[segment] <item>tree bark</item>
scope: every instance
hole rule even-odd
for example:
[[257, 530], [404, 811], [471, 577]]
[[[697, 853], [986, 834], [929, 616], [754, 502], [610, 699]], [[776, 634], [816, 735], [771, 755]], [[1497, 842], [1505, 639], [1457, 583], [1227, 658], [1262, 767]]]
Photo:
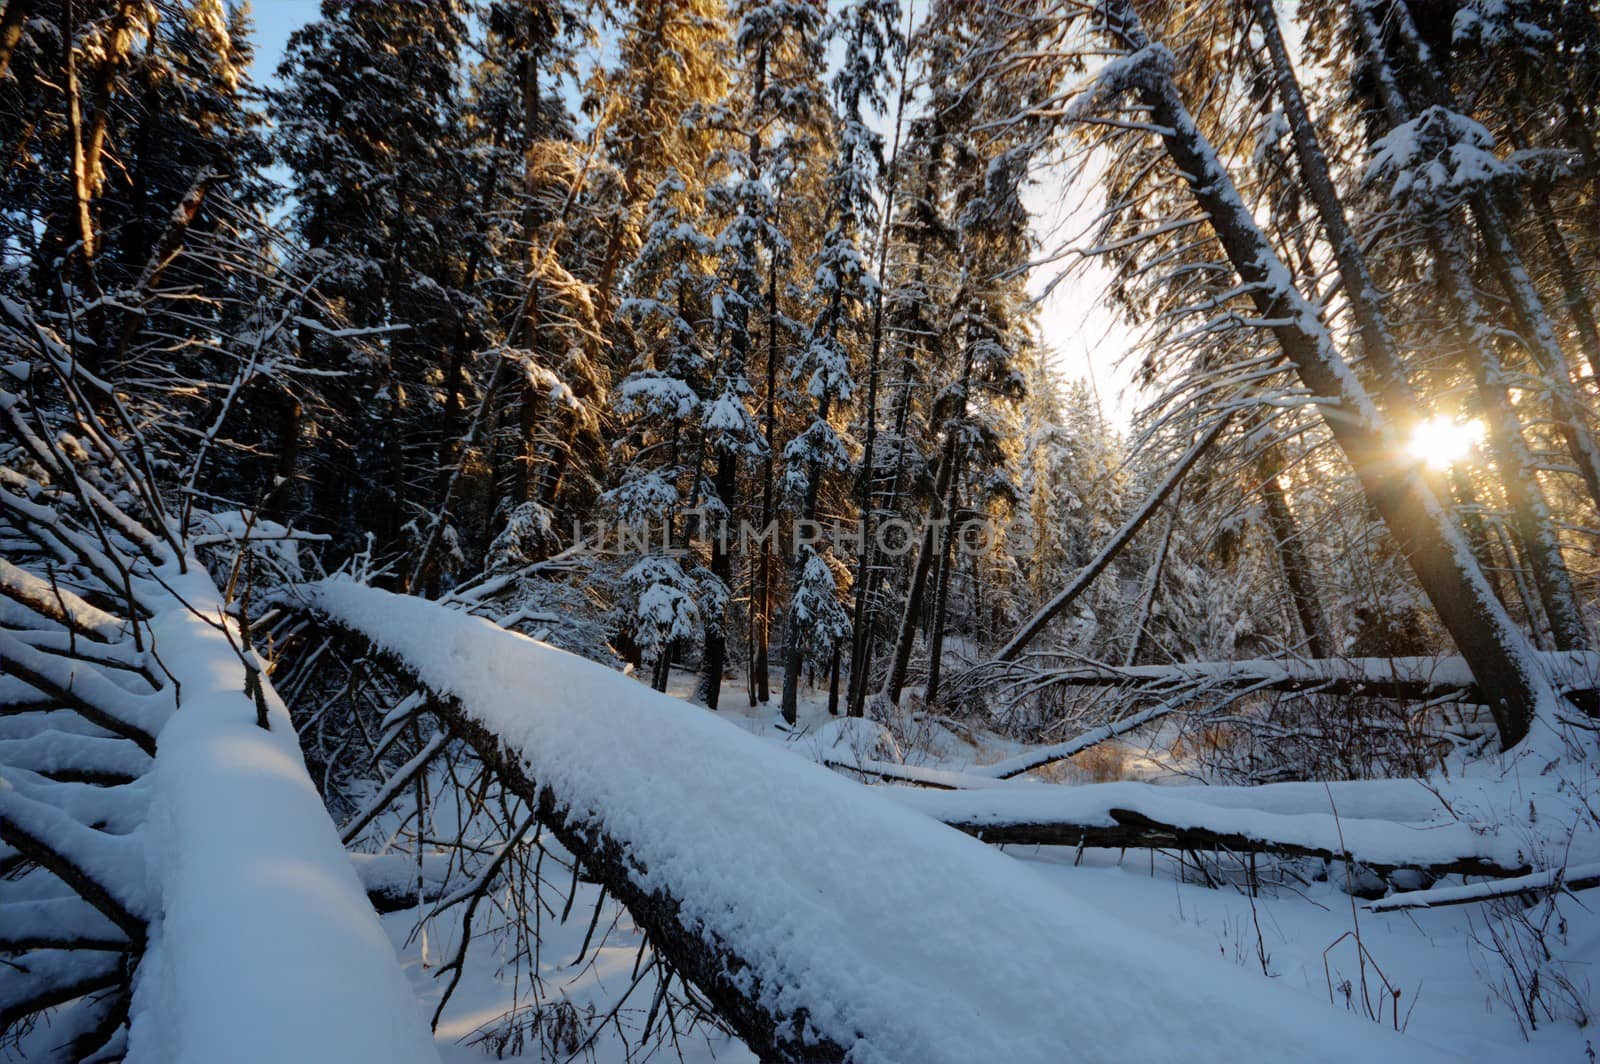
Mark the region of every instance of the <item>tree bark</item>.
[[954, 563], [954, 550], [958, 529], [961, 453], [957, 452], [955, 472], [951, 479], [949, 495], [944, 504], [944, 510], [947, 520], [941, 539], [936, 570], [934, 602], [928, 628], [929, 664], [924, 693], [925, 702], [930, 706], [937, 704], [941, 681], [944, 632], [948, 608], [951, 573]]
[[[648, 870], [607, 832], [602, 819], [572, 810], [547, 786], [540, 785], [526, 770], [523, 760], [499, 737], [482, 726], [453, 698], [436, 693], [429, 705], [451, 731], [466, 742], [508, 789], [534, 810], [540, 822], [572, 853], [586, 873], [626, 907], [651, 944], [676, 973], [694, 984], [752, 1051], [764, 1060], [806, 1062], [844, 1061], [847, 1048], [819, 1038], [806, 1021], [805, 1008], [773, 1006], [778, 996], [752, 981], [749, 966], [740, 956], [738, 943], [712, 939], [701, 932], [669, 885], [644, 888]], [[403, 661], [380, 655], [405, 675], [412, 676]]]
[[1260, 470], [1263, 476], [1262, 491], [1268, 528], [1273, 538], [1285, 582], [1311, 656], [1315, 658], [1332, 657], [1333, 651], [1319, 597], [1300, 535], [1299, 525], [1289, 505], [1282, 481], [1281, 464], [1273, 446], [1261, 459]]

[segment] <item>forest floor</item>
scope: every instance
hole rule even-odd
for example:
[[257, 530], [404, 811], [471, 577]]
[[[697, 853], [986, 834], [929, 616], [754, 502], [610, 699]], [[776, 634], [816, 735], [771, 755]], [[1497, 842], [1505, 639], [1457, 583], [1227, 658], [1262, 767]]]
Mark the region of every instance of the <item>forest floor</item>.
[[[1384, 985], [1399, 989], [1399, 1024], [1408, 1037], [1454, 1058], [1489, 1061], [1594, 1061], [1600, 1036], [1565, 1019], [1525, 1033], [1508, 1001], [1510, 970], [1493, 948], [1483, 906], [1469, 905], [1414, 912], [1372, 913], [1360, 908], [1331, 878], [1262, 889], [1254, 899], [1242, 884], [1205, 885], [1193, 866], [1163, 854], [1044, 846], [1007, 848], [1019, 876], [1032, 876], [1060, 890], [1064, 906], [1092, 907], [1151, 930], [1196, 963], [1240, 967], [1352, 1016], [1350, 1022], [1395, 1026], [1394, 1002]], [[633, 984], [641, 937], [626, 913], [613, 903], [604, 905], [589, 953], [577, 964], [600, 888], [581, 882], [567, 921], [560, 921], [560, 897], [544, 915], [539, 946], [542, 1011], [534, 1010], [526, 973], [518, 977], [505, 962], [518, 938], [498, 915], [482, 913], [463, 979], [436, 1029], [438, 1048], [447, 1063], [489, 1059], [566, 1060], [572, 1047], [569, 1031], [592, 1028]], [[775, 705], [748, 708], [741, 677], [725, 685], [720, 716], [797, 757], [819, 761], [851, 731], [826, 714], [826, 692], [804, 691], [796, 728], [784, 726]], [[385, 915], [384, 923], [429, 1014], [442, 992], [432, 966], [454, 949], [455, 921], [442, 918], [428, 925], [427, 965], [412, 910]], [[1562, 905], [1567, 930], [1556, 959], [1595, 1010], [1594, 985], [1600, 981], [1600, 916], [1581, 895]], [[960, 769], [1017, 753], [1017, 745], [994, 736], [957, 734], [935, 722], [920, 732], [908, 759], [935, 768]], [[1124, 744], [1095, 762], [1058, 773], [1065, 785], [1112, 777], [1182, 785], [1191, 783], [1167, 753]], [[630, 1046], [652, 1005], [653, 980], [640, 985], [578, 1058], [607, 1062], [645, 1059]], [[756, 1059], [736, 1040], [703, 1024], [676, 1045], [686, 1061], [747, 1062]], [[568, 1025], [552, 1005], [565, 999], [576, 1011], [577, 1026]], [[687, 698], [694, 678], [674, 675], [671, 693]], [[509, 1035], [504, 1016], [515, 1005], [522, 1010]], [[654, 1059], [674, 1059], [674, 1045], [658, 1046]], [[545, 875], [565, 892], [568, 872]], [[1360, 964], [1357, 935], [1369, 961]], [[1362, 1005], [1363, 979], [1371, 1007]], [[959, 912], [929, 918], [962, 919]]]

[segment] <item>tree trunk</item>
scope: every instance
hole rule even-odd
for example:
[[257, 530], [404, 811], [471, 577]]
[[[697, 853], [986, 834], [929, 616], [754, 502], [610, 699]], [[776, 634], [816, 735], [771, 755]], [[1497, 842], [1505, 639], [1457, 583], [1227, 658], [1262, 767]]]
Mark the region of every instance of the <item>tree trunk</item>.
[[[1483, 246], [1490, 269], [1507, 296], [1525, 348], [1542, 373], [1557, 424], [1570, 455], [1595, 504], [1600, 507], [1600, 446], [1589, 424], [1586, 402], [1573, 390], [1566, 358], [1555, 338], [1552, 322], [1513, 242], [1504, 216], [1486, 193], [1476, 191], [1467, 201], [1483, 239]], [[1434, 67], [1431, 53], [1420, 37], [1405, 2], [1391, 7], [1392, 23], [1420, 80], [1429, 103], [1454, 111], [1457, 103]], [[1357, 21], [1390, 116], [1397, 124], [1409, 118], [1407, 100], [1393, 77], [1371, 7], [1375, 0], [1361, 0], [1357, 8]]]
[[1270, 55], [1280, 102], [1291, 132], [1294, 151], [1305, 186], [1320, 219], [1340, 271], [1342, 287], [1350, 301], [1367, 361], [1377, 374], [1380, 392], [1394, 418], [1409, 412], [1414, 400], [1382, 303], [1382, 298], [1369, 269], [1361, 245], [1351, 229], [1314, 125], [1310, 117], [1280, 27], [1274, 0], [1251, 0]]
[[[722, 676], [726, 668], [727, 618], [726, 613], [718, 624], [706, 626], [701, 673], [698, 692], [699, 698], [707, 708], [715, 710], [719, 707]], [[710, 568], [713, 575], [730, 588], [732, 583], [732, 565], [727, 541], [728, 527], [711, 530], [711, 551]], [[714, 482], [719, 498], [729, 505], [736, 488], [736, 456], [725, 450], [718, 453]]]
[[[849, 715], [860, 717], [866, 682], [865, 672], [872, 625], [873, 601], [869, 593], [876, 556], [875, 532], [877, 415], [879, 377], [884, 335], [884, 295], [890, 239], [897, 202], [900, 149], [908, 82], [909, 49], [901, 52], [894, 133], [884, 193], [884, 214], [877, 252], [877, 286], [875, 290], [868, 362], [868, 380], [864, 411], [865, 426], [860, 487], [861, 547], [856, 571], [847, 703]], [[909, 27], [911, 12], [908, 7], [907, 22]]]
[[[948, 430], [936, 477], [933, 509], [923, 531], [907, 592], [907, 597], [901, 617], [890, 670], [883, 689], [884, 696], [897, 706], [905, 684], [919, 616], [923, 611], [925, 591], [937, 547], [942, 545], [936, 537], [938, 520], [945, 516], [943, 509], [945, 497], [950, 492], [955, 462], [956, 434], [953, 427]], [[970, 352], [963, 378], [970, 372]]]
[[1133, 637], [1122, 661], [1125, 666], [1137, 665], [1147, 638], [1147, 629], [1159, 589], [1161, 579], [1170, 550], [1181, 504], [1181, 484], [1174, 498], [1164, 530], [1145, 582], [1133, 628]]
[[1073, 580], [1020, 629], [995, 655], [996, 661], [1014, 660], [1041, 631], [1085, 590], [1130, 542], [1147, 521], [1156, 513], [1169, 495], [1178, 488], [1189, 471], [1220, 435], [1232, 418], [1231, 412], [1218, 417], [1203, 436], [1186, 451], [1166, 477], [1100, 549], [1092, 560], [1074, 576]]
[[958, 523], [961, 458], [958, 452], [954, 474], [951, 479], [949, 495], [944, 504], [944, 512], [948, 519], [943, 531], [939, 550], [934, 599], [928, 631], [929, 663], [924, 698], [929, 706], [937, 703], [942, 671], [943, 638], [948, 608], [949, 593]]
[[[769, 651], [772, 604], [772, 557], [764, 532], [775, 519], [775, 414], [777, 398], [776, 279], [776, 255], [769, 257], [766, 292], [767, 322], [765, 411], [763, 428], [766, 448], [762, 475], [761, 546], [751, 611], [751, 638], [754, 644], [754, 659], [749, 691], [750, 706], [770, 702]], [[757, 57], [755, 82], [752, 93], [753, 108], [758, 119], [765, 87], [767, 60], [766, 46], [763, 42]], [[759, 161], [763, 143], [758, 120], [750, 136], [751, 180], [759, 180]]]
[[[796, 723], [798, 687], [798, 680], [802, 662], [801, 631], [791, 612], [785, 627], [785, 667], [784, 684], [781, 697], [781, 712], [785, 721], [791, 725]], [[810, 468], [805, 496], [802, 504], [800, 518], [802, 522], [814, 522], [820, 491], [822, 471], [820, 463], [813, 461]], [[801, 578], [806, 559], [805, 549], [798, 549], [792, 561], [790, 595], [795, 595], [801, 587]], [[817, 419], [827, 421], [831, 403], [824, 395], [818, 400]]]
[[1332, 657], [1333, 651], [1316, 586], [1300, 535], [1298, 523], [1288, 503], [1282, 480], [1281, 465], [1275, 447], [1270, 447], [1260, 462], [1266, 521], [1274, 542], [1287, 588], [1311, 656], [1315, 658]]
[[[1262, 317], [1309, 392], [1323, 400], [1318, 406], [1328, 427], [1348, 458], [1368, 498], [1389, 527], [1418, 580], [1471, 669], [1498, 725], [1503, 747], [1520, 743], [1537, 712], [1553, 708], [1557, 697], [1527, 641], [1498, 602], [1461, 535], [1419, 471], [1396, 464], [1403, 448], [1336, 350], [1313, 305], [1288, 282], [1289, 273], [1257, 225], [1209, 143], [1181, 101], [1169, 75], [1151, 61], [1131, 84], [1160, 130], [1161, 139]], [[1137, 54], [1150, 46], [1128, 0], [1107, 0], [1109, 30]]]

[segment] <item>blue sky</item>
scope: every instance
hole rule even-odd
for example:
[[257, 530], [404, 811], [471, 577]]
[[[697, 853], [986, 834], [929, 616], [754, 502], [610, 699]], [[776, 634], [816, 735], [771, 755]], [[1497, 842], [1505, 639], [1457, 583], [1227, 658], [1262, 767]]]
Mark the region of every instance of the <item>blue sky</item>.
[[257, 82], [264, 83], [270, 79], [281, 59], [289, 36], [295, 29], [318, 17], [320, 8], [319, 0], [255, 0], [250, 9], [255, 23], [255, 41], [256, 51], [253, 74]]

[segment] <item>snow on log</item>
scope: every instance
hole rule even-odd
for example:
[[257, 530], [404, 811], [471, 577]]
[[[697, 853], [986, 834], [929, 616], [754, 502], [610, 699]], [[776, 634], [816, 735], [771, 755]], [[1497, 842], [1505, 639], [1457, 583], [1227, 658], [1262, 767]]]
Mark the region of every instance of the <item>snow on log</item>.
[[905, 788], [880, 788], [896, 801], [988, 843], [1131, 848], [1217, 849], [1356, 861], [1380, 873], [1402, 868], [1499, 877], [1525, 875], [1530, 869], [1514, 840], [1479, 832], [1471, 822], [1451, 820], [1423, 784], [1412, 781], [1360, 781], [1335, 784], [1289, 783], [1249, 787], [1167, 787], [1129, 781], [1068, 787], [1045, 785], [934, 792]]
[[170, 1062], [341, 1061], [432, 1062], [438, 1060], [425, 1019], [304, 764], [289, 714], [268, 684], [269, 730], [257, 727], [240, 659], [213, 620], [220, 612], [216, 590], [192, 560], [186, 576], [170, 570], [163, 577], [197, 612], [177, 606], [152, 618], [155, 643], [181, 689], [179, 707], [158, 735], [147, 842], [150, 876], [158, 889], [163, 915], [151, 925], [149, 946], [135, 985], [129, 1060]]
[[424, 853], [420, 868], [416, 855], [401, 853], [373, 854], [351, 853], [350, 858], [370, 902], [378, 913], [396, 912], [442, 898], [451, 867], [448, 855], [442, 852]]
[[1501, 898], [1534, 896], [1553, 890], [1578, 891], [1600, 887], [1600, 862], [1590, 862], [1491, 882], [1461, 885], [1406, 892], [1364, 903], [1366, 908], [1374, 912], [1388, 912], [1442, 907], [1483, 902]]
[[627, 906], [663, 959], [701, 989], [757, 1055], [770, 1060], [1057, 1062], [1067, 1053], [1091, 1058], [1232, 1060], [1253, 1056], [1316, 1061], [1429, 1059], [1428, 1048], [1212, 958], [1190, 953], [1041, 880], [1002, 854], [805, 759], [775, 749], [720, 718], [600, 666], [440, 605], [339, 580], [307, 587], [310, 604], [428, 687], [451, 727], [524, 798], [533, 798], [542, 821]]
[[842, 769], [886, 781], [901, 782], [942, 790], [956, 790], [974, 788], [988, 788], [1004, 785], [1006, 781], [974, 773], [959, 772], [923, 766], [918, 766], [867, 758], [829, 755], [820, 761], [828, 767]]

